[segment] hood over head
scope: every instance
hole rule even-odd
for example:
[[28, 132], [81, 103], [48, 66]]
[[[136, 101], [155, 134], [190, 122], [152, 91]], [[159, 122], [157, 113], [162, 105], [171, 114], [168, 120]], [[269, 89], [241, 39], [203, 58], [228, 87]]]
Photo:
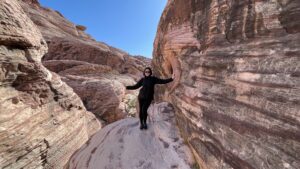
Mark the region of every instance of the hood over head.
[[146, 70], [148, 69], [150, 71], [150, 75], [149, 76], [153, 75], [152, 74], [152, 69], [150, 67], [146, 67], [143, 72], [143, 74], [146, 78], [145, 71]]

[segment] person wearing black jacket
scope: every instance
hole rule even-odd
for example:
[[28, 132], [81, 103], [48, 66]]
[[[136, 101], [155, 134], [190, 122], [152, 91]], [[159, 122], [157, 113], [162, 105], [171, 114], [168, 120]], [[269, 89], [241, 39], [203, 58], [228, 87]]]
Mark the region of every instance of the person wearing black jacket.
[[147, 123], [146, 125], [147, 117], [147, 111], [154, 97], [154, 88], [155, 84], [166, 84], [172, 81], [173, 81], [174, 75], [173, 73], [172, 78], [165, 79], [161, 79], [154, 76], [152, 76], [152, 71], [150, 67], [146, 67], [143, 72], [144, 77], [141, 78], [135, 85], [131, 86], [126, 86], [126, 89], [130, 90], [134, 90], [139, 88], [142, 86], [141, 90], [139, 92], [138, 97], [140, 112], [139, 110], [140, 125], [140, 129], [147, 129]]

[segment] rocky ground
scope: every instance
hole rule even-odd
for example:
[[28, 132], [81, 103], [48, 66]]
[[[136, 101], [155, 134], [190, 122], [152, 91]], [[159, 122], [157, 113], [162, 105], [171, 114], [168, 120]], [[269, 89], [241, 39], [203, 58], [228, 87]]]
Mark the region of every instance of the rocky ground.
[[118, 121], [106, 126], [98, 132], [80, 149], [72, 156], [67, 167], [65, 168], [76, 169], [189, 169], [195, 165], [192, 153], [191, 152], [180, 136], [178, 129], [175, 122], [174, 110], [172, 109], [171, 105], [166, 102], [154, 104], [149, 108], [149, 115], [151, 118], [151, 122], [148, 118], [148, 130], [139, 130], [139, 118], [128, 118]]

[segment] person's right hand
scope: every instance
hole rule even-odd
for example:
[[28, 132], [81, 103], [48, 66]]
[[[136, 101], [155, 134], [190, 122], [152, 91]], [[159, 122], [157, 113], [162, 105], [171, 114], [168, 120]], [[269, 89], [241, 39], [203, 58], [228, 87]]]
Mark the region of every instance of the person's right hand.
[[172, 74], [172, 79], [175, 79], [175, 73]]

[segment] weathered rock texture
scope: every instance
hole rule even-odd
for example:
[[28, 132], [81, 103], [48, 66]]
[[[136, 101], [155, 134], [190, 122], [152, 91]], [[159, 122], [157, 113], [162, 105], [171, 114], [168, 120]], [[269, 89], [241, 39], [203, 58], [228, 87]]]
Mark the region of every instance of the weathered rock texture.
[[179, 135], [179, 131], [175, 123], [174, 111], [170, 105], [166, 102], [165, 102], [149, 106], [149, 114], [152, 118], [152, 120], [147, 130], [139, 130], [139, 118], [126, 118], [113, 123], [106, 126], [98, 132], [83, 146], [72, 156], [66, 168], [75, 169], [157, 169], [190, 169], [194, 164], [194, 159], [192, 153]]
[[[24, 9], [41, 31], [49, 47], [49, 52], [43, 58], [43, 64], [52, 71], [58, 73], [67, 84], [73, 88], [75, 92], [79, 95], [84, 102], [85, 107], [96, 115], [100, 119], [104, 122], [110, 123], [119, 119], [126, 117], [128, 113], [135, 114], [136, 108], [136, 101], [132, 100], [138, 92], [126, 91], [124, 86], [134, 84], [142, 75], [143, 69], [151, 64], [151, 60], [140, 56], [131, 56], [127, 53], [119, 49], [110, 46], [104, 43], [95, 41], [92, 37], [84, 32], [87, 28], [82, 25], [76, 25], [66, 19], [57, 11], [40, 6], [37, 1], [29, 0], [21, 0], [25, 3], [21, 3]], [[134, 106], [130, 106], [129, 102], [135, 102]], [[125, 107], [130, 109], [125, 109]]]
[[[105, 125], [128, 116], [135, 116], [136, 112], [136, 96], [138, 91], [134, 91], [125, 93], [124, 85], [134, 84], [135, 82], [132, 78], [127, 75], [120, 74], [109, 66], [88, 63], [88, 62], [69, 60], [49, 60], [42, 63], [51, 70], [58, 73], [62, 77], [63, 81], [72, 87], [81, 98], [88, 111], [93, 112], [99, 119], [103, 120], [102, 124]], [[134, 101], [133, 105], [129, 104]]]
[[277, 1], [273, 0], [262, 1], [222, 0], [169, 0], [161, 18], [155, 42], [154, 56], [153, 61], [155, 69], [155, 74], [169, 76], [174, 71], [177, 78], [172, 89], [159, 87], [156, 92], [160, 94], [158, 99], [164, 97], [164, 93], [173, 91], [170, 96], [165, 98], [175, 106], [178, 125], [182, 134], [193, 150], [202, 169], [223, 169], [227, 168], [242, 169], [282, 169], [286, 168], [295, 169], [300, 167], [300, 46], [300, 1], [296, 0]]
[[29, 19], [16, 0], [0, 0], [0, 105], [0, 168], [61, 168], [65, 164], [72, 153], [88, 140], [91, 135], [101, 127], [100, 123], [91, 112], [86, 111], [82, 102], [69, 86], [62, 82], [59, 76], [54, 73], [50, 73], [41, 63], [41, 58], [47, 51], [47, 45], [40, 32], [31, 20]]
[[77, 25], [69, 21], [59, 12], [42, 6], [35, 0], [21, 0], [21, 4], [23, 8], [40, 30], [48, 45], [49, 49], [48, 53], [43, 58], [43, 60], [73, 60], [89, 62], [89, 63], [109, 66], [121, 73], [128, 73], [129, 76], [133, 76], [135, 80], [139, 78], [144, 67], [151, 64], [151, 60], [141, 56], [132, 56], [121, 50], [101, 42], [95, 41], [91, 36], [84, 32], [87, 28], [82, 25]]

